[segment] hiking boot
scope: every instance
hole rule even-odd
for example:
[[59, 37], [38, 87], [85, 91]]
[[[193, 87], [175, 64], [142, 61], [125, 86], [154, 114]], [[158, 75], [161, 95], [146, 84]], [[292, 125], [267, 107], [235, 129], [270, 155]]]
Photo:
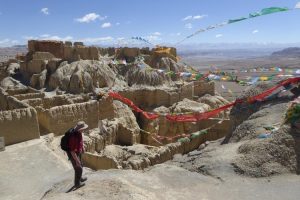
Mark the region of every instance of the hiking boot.
[[87, 181], [87, 177], [82, 177], [80, 180], [80, 182], [84, 182]]

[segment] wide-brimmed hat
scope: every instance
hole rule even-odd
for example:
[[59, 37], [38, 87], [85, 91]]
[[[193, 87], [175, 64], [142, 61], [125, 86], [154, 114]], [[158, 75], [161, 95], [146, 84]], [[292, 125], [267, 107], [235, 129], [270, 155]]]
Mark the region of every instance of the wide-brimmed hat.
[[88, 125], [83, 121], [79, 121], [75, 127], [75, 130], [78, 131], [84, 130], [88, 128]]

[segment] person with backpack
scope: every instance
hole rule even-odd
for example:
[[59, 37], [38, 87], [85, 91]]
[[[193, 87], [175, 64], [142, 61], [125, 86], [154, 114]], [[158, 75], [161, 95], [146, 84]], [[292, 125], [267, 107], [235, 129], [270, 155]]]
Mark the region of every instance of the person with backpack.
[[82, 177], [83, 167], [81, 159], [81, 155], [84, 151], [83, 143], [83, 139], [82, 132], [88, 128], [88, 125], [83, 121], [79, 121], [75, 127], [68, 130], [62, 138], [61, 141], [61, 148], [67, 153], [68, 157], [71, 162], [75, 172], [74, 183], [75, 188], [77, 188], [81, 187], [85, 185], [84, 183], [87, 179], [86, 177]]

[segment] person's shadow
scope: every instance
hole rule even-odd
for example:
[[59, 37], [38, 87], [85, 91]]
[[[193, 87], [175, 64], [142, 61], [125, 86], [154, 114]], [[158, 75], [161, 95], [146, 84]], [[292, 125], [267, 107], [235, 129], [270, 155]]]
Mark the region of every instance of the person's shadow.
[[76, 188], [74, 184], [71, 188], [66, 191], [66, 193], [68, 193], [75, 190], [75, 189]]
[[86, 185], [84, 184], [81, 185], [77, 187], [74, 185], [68, 190], [65, 192], [68, 193], [74, 191]]

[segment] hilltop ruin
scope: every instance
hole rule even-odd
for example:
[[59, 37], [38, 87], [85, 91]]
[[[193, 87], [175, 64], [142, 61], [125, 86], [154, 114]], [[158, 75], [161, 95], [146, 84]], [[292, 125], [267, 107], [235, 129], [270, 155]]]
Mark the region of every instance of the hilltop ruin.
[[[131, 100], [139, 107], [148, 111], [159, 112], [192, 112], [205, 111], [223, 105], [228, 101], [215, 95], [214, 83], [202, 81], [186, 82], [175, 76], [169, 76], [164, 73], [160, 73], [157, 69], [161, 69], [175, 73], [185, 71], [184, 65], [177, 62], [176, 48], [163, 47], [155, 48], [109, 48], [87, 47], [79, 42], [43, 41], [28, 41], [28, 53], [22, 56], [18, 55], [16, 60], [10, 60], [2, 69], [3, 76], [1, 84], [1, 97], [0, 128], [5, 131], [0, 135], [5, 137], [6, 146], [36, 138], [49, 133], [59, 136], [81, 119], [87, 122], [90, 128], [89, 133], [85, 135], [85, 145], [88, 153], [84, 156], [84, 160], [87, 165], [95, 169], [122, 168], [131, 168], [138, 169], [169, 160], [174, 154], [188, 152], [196, 148], [203, 142], [223, 137], [229, 129], [230, 124], [227, 113], [221, 115], [222, 122], [210, 129], [208, 134], [183, 143], [174, 143], [178, 140], [163, 140], [158, 143], [152, 134], [169, 137], [184, 133], [190, 134], [206, 128], [217, 122], [213, 119], [206, 120], [199, 123], [173, 123], [161, 118], [154, 121], [147, 120], [140, 115], [134, 114], [128, 106], [107, 96], [107, 92], [112, 90]], [[114, 144], [124, 146], [139, 144], [157, 146], [156, 150], [152, 148], [153, 159], [150, 155], [146, 165], [144, 158], [130, 162], [124, 158], [115, 158], [105, 154], [107, 146]], [[171, 144], [165, 147], [161, 145]], [[213, 95], [208, 97], [203, 95]], [[99, 92], [103, 95], [98, 96]]]
[[[19, 55], [14, 59], [2, 64], [1, 70], [0, 111], [0, 124], [1, 136], [5, 138], [5, 144], [10, 145], [42, 137], [51, 137], [53, 141], [58, 141], [61, 136], [78, 121], [83, 120], [89, 125], [89, 130], [84, 136], [86, 152], [83, 157], [84, 163], [92, 169], [140, 169], [169, 160], [176, 154], [183, 154], [193, 151], [207, 141], [215, 140], [226, 136], [225, 143], [239, 137], [243, 121], [247, 120], [256, 110], [243, 104], [235, 106], [232, 111], [228, 110], [220, 113], [216, 117], [194, 122], [176, 122], [165, 119], [165, 114], [199, 113], [209, 111], [223, 106], [229, 103], [226, 99], [216, 94], [214, 82], [209, 82], [204, 79], [189, 81], [178, 75], [187, 71], [187, 67], [178, 61], [176, 49], [171, 47], [143, 48], [110, 48], [88, 47], [79, 42], [43, 41], [28, 41], [28, 53], [24, 55]], [[136, 106], [150, 113], [159, 113], [159, 118], [152, 120], [148, 119], [140, 113], [134, 112], [125, 104], [110, 97], [109, 92], [116, 92], [130, 101]], [[254, 94], [258, 94], [273, 85], [264, 84], [246, 91], [241, 98], [246, 99]], [[241, 107], [246, 106], [246, 114], [239, 114]], [[235, 164], [241, 169], [246, 168], [241, 164]], [[62, 155], [56, 146], [52, 149]]]

